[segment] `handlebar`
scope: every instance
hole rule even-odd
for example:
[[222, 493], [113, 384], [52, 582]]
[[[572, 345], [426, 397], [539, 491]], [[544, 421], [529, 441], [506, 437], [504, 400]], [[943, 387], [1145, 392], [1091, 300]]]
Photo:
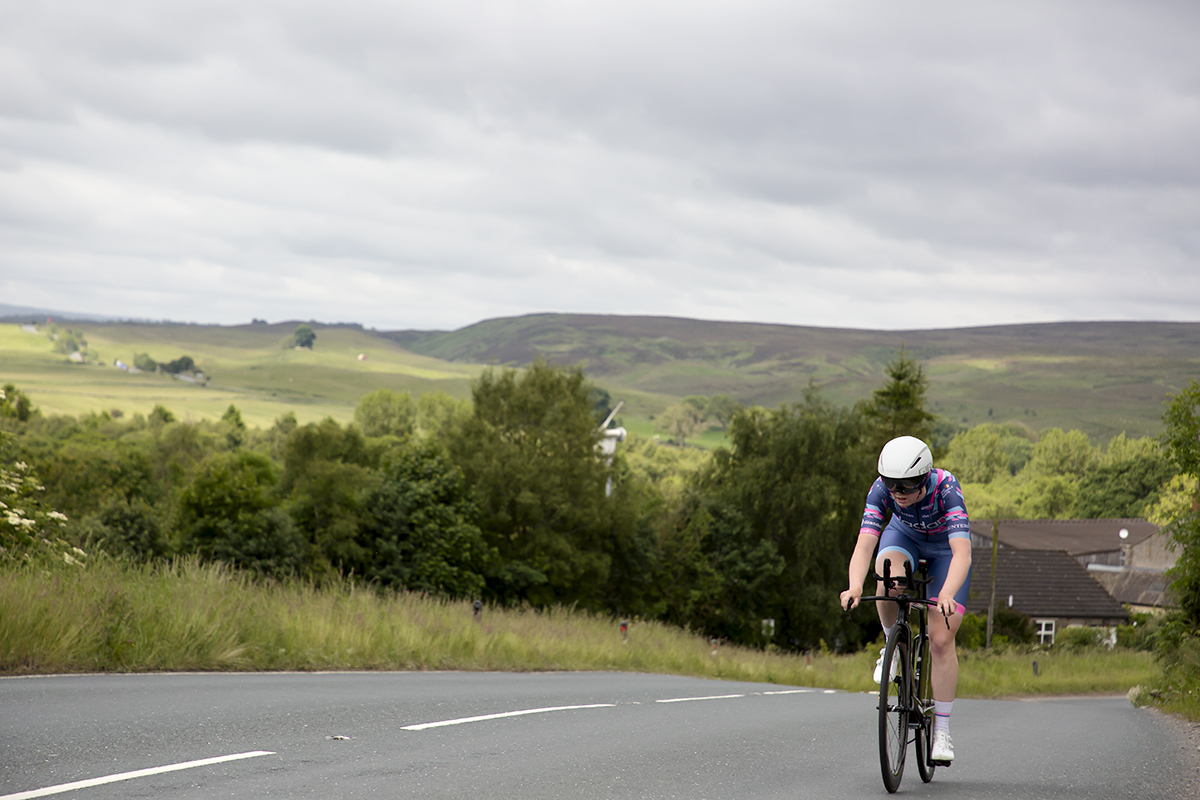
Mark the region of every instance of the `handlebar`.
[[[915, 604], [929, 606], [937, 606], [937, 601], [911, 596], [902, 592], [898, 595], [872, 596], [864, 596], [859, 598], [860, 603], [868, 600], [896, 602], [898, 604]], [[904, 567], [905, 573], [903, 581], [906, 587], [918, 587], [930, 583], [932, 579], [919, 570], [914, 574], [911, 563], [905, 560]], [[883, 581], [886, 590], [896, 589], [901, 580], [900, 576], [892, 577], [890, 573], [891, 561], [884, 561], [884, 573], [881, 577], [872, 569], [872, 575], [876, 581]], [[949, 630], [950, 625], [948, 616], [943, 614], [944, 620]], [[850, 614], [850, 609], [846, 608], [846, 613]]]

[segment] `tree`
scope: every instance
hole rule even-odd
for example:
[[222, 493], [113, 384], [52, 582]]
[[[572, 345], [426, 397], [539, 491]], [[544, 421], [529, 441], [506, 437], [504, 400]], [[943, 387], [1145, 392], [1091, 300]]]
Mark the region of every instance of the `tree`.
[[1040, 440], [1033, 447], [1031, 458], [1024, 471], [1029, 475], [1052, 477], [1057, 476], [1078, 480], [1098, 465], [1098, 454], [1091, 444], [1086, 434], [1078, 430], [1066, 432], [1059, 428], [1053, 428], [1042, 433]]
[[387, 389], [378, 389], [363, 396], [356, 407], [354, 417], [355, 422], [366, 436], [377, 437], [388, 435], [406, 438], [412, 435], [415, 429], [418, 411], [417, 405], [408, 391], [398, 393]]
[[130, 556], [139, 559], [155, 559], [169, 556], [173, 548], [153, 507], [140, 500], [129, 502], [119, 501], [111, 502], [95, 517], [101, 525], [102, 538], [100, 543], [105, 551], [115, 555]]
[[1108, 518], [1143, 517], [1157, 498], [1161, 489], [1176, 473], [1167, 455], [1156, 441], [1147, 437], [1134, 440], [1127, 439], [1123, 433], [1109, 442], [1106, 453], [1099, 461], [1099, 465], [1080, 480], [1073, 515], [1082, 518]]
[[611, 471], [597, 454], [599, 436], [582, 369], [557, 366], [539, 359], [525, 371], [487, 369], [472, 384], [473, 412], [448, 438], [449, 455], [462, 469], [478, 500], [480, 528], [488, 544], [498, 551], [500, 562], [488, 575], [488, 592], [503, 602], [527, 601], [535, 605], [577, 602], [586, 607], [599, 606], [611, 567], [611, 500], [605, 496], [605, 483]]
[[935, 416], [926, 409], [926, 399], [928, 381], [920, 364], [914, 359], [907, 357], [902, 346], [895, 359], [888, 363], [886, 373], [890, 379], [888, 383], [873, 392], [872, 399], [862, 407], [863, 416], [876, 427], [875, 446], [877, 451], [885, 442], [902, 435], [911, 435], [928, 443], [932, 441]]
[[422, 394], [418, 400], [418, 409], [417, 426], [422, 435], [440, 439], [447, 439], [472, 413], [470, 401], [452, 397], [447, 393], [439, 391]]
[[39, 460], [39, 468], [48, 502], [73, 517], [79, 517], [114, 503], [155, 502], [161, 494], [156, 481], [153, 461], [144, 449], [123, 441], [111, 442], [93, 441], [87, 443], [67, 442]]
[[[835, 407], [824, 400], [816, 389], [810, 388], [803, 402], [770, 411], [753, 407], [735, 414], [729, 429], [730, 448], [715, 450], [712, 470], [703, 476], [701, 486], [706, 499], [736, 511], [750, 531], [741, 550], [768, 541], [784, 563], [784, 568], [772, 582], [766, 607], [746, 607], [748, 613], [776, 618], [779, 639], [800, 646], [814, 646], [819, 641], [858, 636], [858, 629], [839, 612], [837, 594], [845, 587], [846, 567], [857, 538], [865, 497], [875, 475], [874, 427], [856, 410]], [[724, 524], [732, 526], [738, 517], [727, 516]]]
[[316, 338], [316, 334], [311, 326], [306, 324], [301, 324], [294, 330], [293, 337], [293, 343], [295, 347], [312, 349]]
[[1156, 509], [1155, 521], [1165, 526], [1179, 555], [1175, 565], [1169, 572], [1172, 593], [1179, 602], [1182, 616], [1193, 629], [1200, 627], [1200, 495], [1197, 490], [1200, 473], [1200, 383], [1194, 380], [1178, 395], [1168, 396], [1169, 406], [1163, 416], [1164, 428], [1161, 440], [1180, 475], [1172, 482], [1172, 491]]
[[718, 394], [711, 397], [705, 409], [705, 418], [716, 421], [723, 430], [727, 428], [734, 414], [743, 407], [741, 403], [724, 394]]
[[29, 421], [30, 417], [37, 413], [27, 395], [11, 383], [7, 383], [0, 390], [0, 418], [8, 418], [23, 422]]
[[222, 416], [220, 423], [224, 433], [227, 446], [231, 449], [241, 446], [245, 439], [246, 433], [246, 426], [238, 409], [232, 403]]
[[195, 364], [193, 359], [189, 355], [184, 355], [170, 362], [158, 365], [165, 372], [173, 374], [188, 373], [195, 371]]
[[658, 429], [666, 433], [669, 439], [681, 447], [686, 444], [686, 439], [693, 436], [700, 420], [694, 405], [681, 402], [670, 406], [660, 415], [657, 421]]
[[359, 553], [358, 573], [379, 585], [454, 597], [479, 597], [485, 586], [484, 574], [496, 559], [495, 548], [489, 547], [476, 523], [476, 510], [461, 471], [449, 461], [436, 444], [426, 441], [397, 452], [384, 468], [382, 482], [369, 493], [363, 505], [367, 515], [356, 542]]
[[664, 536], [659, 587], [663, 619], [673, 624], [702, 631], [706, 634], [745, 644], [761, 643], [760, 620], [777, 614], [778, 579], [787, 567], [774, 541], [757, 534], [741, 511], [721, 498], [692, 495], [677, 523], [678, 527]]
[[991, 426], [981, 425], [959, 434], [950, 441], [947, 454], [943, 461], [943, 466], [951, 472], [961, 483], [989, 483], [1002, 474], [1007, 474], [1008, 459], [1002, 448], [1001, 437]]
[[306, 570], [304, 540], [282, 509], [274, 492], [275, 472], [273, 465], [263, 456], [254, 453], [242, 452], [214, 454], [198, 465], [192, 478], [179, 492], [176, 507], [176, 525], [181, 535], [184, 552], [195, 553], [207, 560], [213, 560], [272, 576], [303, 574]]

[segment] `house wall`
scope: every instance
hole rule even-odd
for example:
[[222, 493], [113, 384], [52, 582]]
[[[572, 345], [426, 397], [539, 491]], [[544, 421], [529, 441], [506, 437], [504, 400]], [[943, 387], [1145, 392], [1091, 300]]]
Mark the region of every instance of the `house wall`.
[[1163, 533], [1157, 533], [1128, 548], [1128, 566], [1162, 570], [1169, 569], [1175, 565], [1178, 555], [1168, 547], [1169, 541], [1168, 535]]

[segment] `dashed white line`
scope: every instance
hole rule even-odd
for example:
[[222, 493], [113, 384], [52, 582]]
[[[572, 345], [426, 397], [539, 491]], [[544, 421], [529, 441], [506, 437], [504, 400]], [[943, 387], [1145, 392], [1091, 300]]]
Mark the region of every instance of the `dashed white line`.
[[[401, 730], [412, 731], [420, 731], [442, 727], [528, 715], [560, 711], [616, 707], [615, 703], [576, 705], [529, 709], [446, 720], [403, 726]], [[745, 694], [722, 695], [660, 699], [653, 701], [657, 703], [677, 703], [684, 702], [741, 698], [748, 696]], [[790, 690], [770, 691], [752, 694], [759, 695], [785, 695], [811, 693], [814, 689], [796, 689]]]
[[538, 708], [448, 720], [405, 726], [401, 729], [409, 731], [419, 731], [434, 728], [504, 718], [560, 711], [584, 709], [615, 707], [615, 704], [588, 704], [556, 707]]
[[170, 772], [194, 768], [261, 756], [275, 754], [269, 751], [254, 751], [249, 752], [186, 762], [111, 775], [33, 790], [0, 796], [0, 800], [25, 800], [111, 783]]
[[728, 695], [711, 696], [697, 697], [687, 697], [667, 699], [661, 699], [654, 701], [658, 703], [672, 703], [707, 700], [727, 699], [740, 698], [746, 696], [743, 694], [732, 694]]

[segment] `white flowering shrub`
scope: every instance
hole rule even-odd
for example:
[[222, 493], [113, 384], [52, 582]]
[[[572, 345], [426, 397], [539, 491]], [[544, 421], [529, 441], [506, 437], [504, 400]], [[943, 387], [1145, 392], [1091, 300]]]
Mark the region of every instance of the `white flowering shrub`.
[[86, 552], [61, 539], [68, 517], [59, 511], [45, 508], [41, 500], [45, 488], [30, 465], [14, 457], [15, 449], [10, 439], [0, 432], [0, 559], [31, 560], [38, 557], [48, 557], [75, 565], [80, 564], [86, 556]]

